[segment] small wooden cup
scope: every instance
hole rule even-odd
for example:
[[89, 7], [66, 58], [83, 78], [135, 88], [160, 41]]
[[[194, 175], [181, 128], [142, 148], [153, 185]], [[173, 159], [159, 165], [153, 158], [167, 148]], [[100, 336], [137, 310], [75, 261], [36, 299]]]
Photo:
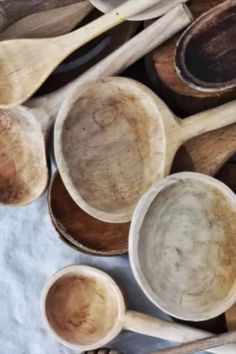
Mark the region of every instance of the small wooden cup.
[[103, 222], [94, 218], [82, 210], [73, 200], [70, 196], [65, 187], [58, 172], [56, 172], [50, 184], [48, 198], [48, 205], [51, 218], [53, 224], [61, 239], [67, 244], [80, 251], [94, 255], [109, 256], [119, 255], [127, 253], [128, 249], [128, 236], [130, 223], [114, 224]]

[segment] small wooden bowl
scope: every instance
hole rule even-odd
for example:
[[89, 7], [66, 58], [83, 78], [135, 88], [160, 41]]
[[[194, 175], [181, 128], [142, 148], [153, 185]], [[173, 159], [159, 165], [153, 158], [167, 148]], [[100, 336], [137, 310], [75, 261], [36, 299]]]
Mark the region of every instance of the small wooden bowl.
[[172, 175], [155, 184], [141, 199], [134, 213], [130, 229], [129, 252], [131, 266], [137, 281], [145, 293], [153, 303], [169, 314], [180, 319], [190, 321], [204, 321], [215, 317], [226, 311], [236, 302], [236, 282], [235, 278], [236, 264], [236, 198], [234, 193], [223, 183], [211, 177], [198, 173], [184, 172]]
[[67, 191], [58, 172], [56, 172], [50, 184], [48, 198], [48, 203], [50, 215], [54, 226], [60, 237], [65, 243], [80, 251], [94, 255], [111, 256], [124, 254], [128, 252], [128, 236], [130, 223], [114, 224], [103, 222], [94, 218], [85, 212], [78, 206], [75, 203]]

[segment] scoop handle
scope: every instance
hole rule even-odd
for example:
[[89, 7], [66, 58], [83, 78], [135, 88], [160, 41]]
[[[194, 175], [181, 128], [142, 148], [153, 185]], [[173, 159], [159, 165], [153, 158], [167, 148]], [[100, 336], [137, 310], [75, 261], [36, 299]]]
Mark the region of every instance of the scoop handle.
[[181, 128], [180, 136], [182, 140], [181, 142], [185, 142], [190, 139], [197, 136], [207, 132], [211, 131], [227, 126], [236, 122], [236, 100], [233, 101], [220, 106], [216, 108], [205, 111], [194, 115], [188, 118], [183, 120], [179, 119], [179, 123]]
[[[192, 328], [182, 324], [171, 322], [166, 321], [159, 319], [154, 318], [137, 312], [130, 311], [125, 314], [124, 329], [150, 336], [180, 343], [205, 338], [210, 336], [213, 334], [200, 330], [201, 329]], [[211, 353], [224, 354], [236, 354], [236, 345], [231, 345], [229, 346], [217, 348], [210, 350]]]
[[130, 40], [85, 73], [64, 87], [52, 93], [39, 98], [29, 100], [26, 105], [31, 108], [35, 108], [39, 107], [44, 109], [48, 113], [50, 120], [49, 125], [53, 122], [55, 117], [58, 112], [63, 101], [69, 95], [71, 91], [76, 89], [81, 85], [89, 82], [103, 76], [109, 76], [116, 75], [120, 73], [146, 54], [158, 46], [192, 22], [192, 16], [186, 5], [180, 4], [174, 8], [169, 12]]
[[221, 346], [236, 342], [236, 331], [231, 332], [220, 335], [214, 336], [207, 338], [191, 342], [177, 346], [178, 347], [169, 348], [152, 353], [153, 354], [191, 354], [200, 351], [204, 350], [208, 350], [210, 348]]

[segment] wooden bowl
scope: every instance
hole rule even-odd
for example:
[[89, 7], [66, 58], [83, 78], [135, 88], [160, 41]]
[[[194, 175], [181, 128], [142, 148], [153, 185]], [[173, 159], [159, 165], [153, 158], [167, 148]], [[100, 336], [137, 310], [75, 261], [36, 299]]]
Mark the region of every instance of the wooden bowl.
[[52, 180], [49, 188], [48, 201], [49, 210], [52, 221], [61, 239], [69, 245], [78, 250], [87, 253], [95, 255], [108, 256], [120, 255], [128, 252], [128, 245], [129, 223], [117, 224], [106, 223], [94, 218], [82, 210], [73, 200], [70, 196], [65, 187], [58, 172], [56, 172]]
[[169, 314], [180, 319], [192, 321], [201, 321], [216, 317], [224, 312], [234, 304], [236, 299], [236, 283], [235, 279], [236, 263], [236, 198], [234, 193], [223, 183], [211, 177], [198, 173], [184, 172], [172, 175], [155, 184], [141, 199], [136, 209], [131, 223], [129, 251], [132, 270], [140, 286], [152, 302]]

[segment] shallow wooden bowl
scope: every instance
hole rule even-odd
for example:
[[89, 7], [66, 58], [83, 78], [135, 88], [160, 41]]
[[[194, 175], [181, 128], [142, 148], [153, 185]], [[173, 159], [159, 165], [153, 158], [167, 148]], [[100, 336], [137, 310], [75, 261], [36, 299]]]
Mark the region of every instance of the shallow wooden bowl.
[[224, 312], [234, 304], [236, 299], [236, 283], [235, 279], [236, 263], [236, 198], [234, 193], [223, 183], [211, 177], [197, 173], [185, 172], [169, 176], [153, 186], [141, 199], [136, 209], [131, 223], [129, 251], [132, 269], [137, 280], [143, 290], [152, 302], [169, 314], [180, 319], [192, 321], [201, 321], [216, 317]]
[[128, 245], [129, 223], [118, 224], [114, 224], [103, 222], [94, 218], [85, 212], [78, 206], [75, 203], [67, 191], [58, 172], [54, 176], [49, 187], [48, 202], [50, 215], [53, 223], [62, 240], [77, 250], [87, 253], [96, 255], [109, 256], [120, 255], [128, 252]]

